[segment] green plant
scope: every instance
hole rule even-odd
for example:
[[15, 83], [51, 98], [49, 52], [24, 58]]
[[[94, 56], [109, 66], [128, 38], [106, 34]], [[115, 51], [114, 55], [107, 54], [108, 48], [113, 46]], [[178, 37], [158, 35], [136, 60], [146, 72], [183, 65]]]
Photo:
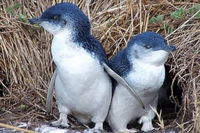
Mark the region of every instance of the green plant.
[[[189, 8], [189, 15], [193, 15], [194, 14], [200, 10], [200, 4], [197, 4], [193, 6], [194, 7]], [[194, 17], [199, 18], [200, 18], [200, 11], [199, 14], [198, 12], [196, 16]]]
[[153, 17], [148, 21], [151, 23], [156, 23], [160, 22], [164, 20], [164, 15], [159, 15], [155, 17]]
[[17, 9], [23, 6], [21, 5], [23, 4], [17, 3], [15, 4], [10, 6], [6, 8], [6, 11], [10, 14], [14, 16], [15, 15], [19, 21], [27, 23], [28, 21], [27, 16], [23, 14], [16, 14], [15, 10], [16, 12], [16, 8]]
[[27, 23], [28, 21], [27, 16], [22, 14], [21, 13], [18, 17], [18, 19], [19, 21]]
[[0, 111], [4, 111], [2, 112], [6, 111], [6, 108], [5, 107], [1, 107], [0, 110]]
[[17, 107], [21, 110], [23, 110], [27, 108], [27, 106], [26, 105], [22, 104]]
[[168, 34], [172, 33], [174, 30], [175, 29], [171, 26], [167, 25], [166, 27], [167, 31]]
[[18, 3], [15, 4], [10, 6], [6, 8], [6, 11], [11, 14], [14, 15], [14, 11], [19, 8], [22, 7], [22, 4]]
[[178, 8], [178, 9], [170, 14], [171, 18], [175, 19], [179, 19], [184, 17], [185, 12], [183, 8]]

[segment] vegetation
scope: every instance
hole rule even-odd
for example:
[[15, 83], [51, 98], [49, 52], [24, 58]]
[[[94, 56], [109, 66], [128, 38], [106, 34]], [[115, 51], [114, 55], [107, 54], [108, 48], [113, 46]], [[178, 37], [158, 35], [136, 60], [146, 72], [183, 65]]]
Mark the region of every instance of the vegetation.
[[[93, 33], [103, 45], [106, 50], [108, 56], [110, 57], [127, 45], [127, 41], [136, 34], [146, 31], [155, 31], [165, 36], [169, 43], [176, 45], [178, 49], [170, 58], [168, 62], [171, 66], [171, 73], [174, 75], [173, 82], [177, 81], [182, 90], [182, 105], [177, 105], [181, 108], [176, 118], [162, 118], [161, 113], [157, 113], [158, 117], [157, 125], [162, 129], [166, 129], [172, 127], [176, 127], [185, 132], [196, 132], [200, 131], [200, 119], [199, 115], [200, 111], [200, 78], [199, 74], [200, 66], [200, 29], [200, 4], [194, 0], [184, 0], [166, 1], [158, 0], [154, 1], [146, 0], [137, 2], [130, 0], [118, 1], [120, 0], [98, 0], [94, 1], [82, 0], [72, 0], [70, 1], [78, 5], [88, 16], [91, 21]], [[0, 122], [12, 124], [19, 121], [36, 122], [46, 122], [55, 117], [57, 113], [56, 107], [54, 103], [54, 110], [50, 118], [46, 115], [45, 102], [48, 84], [54, 68], [50, 52], [50, 47], [52, 36], [42, 29], [31, 25], [26, 21], [30, 18], [38, 16], [48, 7], [64, 0], [1, 0], [0, 5], [0, 80]], [[171, 100], [176, 103], [176, 97], [172, 93]], [[172, 84], [171, 89], [177, 90]]]

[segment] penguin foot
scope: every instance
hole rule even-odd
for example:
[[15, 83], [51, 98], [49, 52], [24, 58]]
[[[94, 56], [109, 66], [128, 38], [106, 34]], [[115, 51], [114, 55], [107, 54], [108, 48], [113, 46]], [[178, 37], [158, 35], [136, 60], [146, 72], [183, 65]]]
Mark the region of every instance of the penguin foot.
[[142, 126], [141, 130], [145, 132], [150, 132], [148, 131], [154, 130], [154, 128], [152, 124], [152, 119], [153, 119], [155, 114], [154, 113], [151, 109], [147, 114], [141, 117], [138, 122], [140, 124], [142, 124]]
[[101, 122], [97, 122], [99, 123], [95, 123], [95, 127], [91, 129], [88, 129], [84, 130], [84, 133], [102, 133], [103, 129], [103, 123]]
[[87, 129], [82, 132], [84, 133], [102, 133], [102, 130], [97, 129], [93, 128], [91, 129]]
[[103, 123], [101, 122], [97, 123], [95, 123], [95, 125], [94, 129], [97, 130], [103, 130]]
[[71, 127], [70, 126], [68, 122], [67, 115], [62, 113], [60, 113], [60, 116], [58, 120], [56, 121], [51, 122], [51, 124], [49, 125], [56, 127], [67, 128]]
[[147, 122], [144, 122], [142, 126], [141, 130], [145, 132], [150, 132], [148, 131], [154, 130], [154, 128], [151, 121]]
[[134, 133], [138, 132], [138, 130], [133, 128], [131, 129], [120, 130], [118, 133]]

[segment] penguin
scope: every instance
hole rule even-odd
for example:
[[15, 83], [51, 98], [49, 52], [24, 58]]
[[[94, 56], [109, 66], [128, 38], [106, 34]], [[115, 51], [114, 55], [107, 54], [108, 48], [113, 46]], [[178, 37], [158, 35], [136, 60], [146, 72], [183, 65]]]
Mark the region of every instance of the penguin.
[[88, 17], [75, 5], [67, 2], [63, 2], [55, 5], [51, 7], [44, 11], [40, 17], [31, 19], [28, 21], [32, 24], [38, 24], [50, 33], [53, 34], [53, 38], [51, 47], [51, 51], [53, 59], [56, 65], [55, 84], [55, 88], [56, 100], [59, 112], [59, 119], [51, 123], [54, 126], [70, 127], [67, 117], [70, 114], [77, 118], [79, 122], [85, 123], [94, 122], [95, 124], [94, 129], [99, 130], [103, 130], [103, 123], [107, 115], [111, 100], [112, 92], [112, 85], [111, 80], [108, 74], [105, 70], [103, 65], [108, 63], [106, 55], [104, 50], [102, 46], [96, 38], [91, 34], [90, 29], [90, 23]]
[[128, 90], [123, 87], [120, 83], [116, 83], [111, 105], [108, 115], [107, 120], [109, 124], [114, 132], [126, 132], [137, 131], [135, 130], [127, 129], [127, 125], [132, 121], [136, 121], [138, 119], [139, 124], [143, 124], [141, 130], [147, 132], [153, 130], [154, 128], [152, 124], [152, 121], [155, 116], [155, 112], [151, 108], [157, 108], [158, 99], [159, 91], [164, 81], [165, 77], [165, 69], [164, 65], [167, 60], [169, 55], [172, 51], [176, 50], [176, 47], [172, 45], [168, 45], [167, 41], [160, 35], [154, 32], [144, 32], [133, 37], [128, 43], [127, 47], [119, 52], [114, 56], [110, 60], [110, 66], [112, 70], [113, 70], [120, 76], [127, 81], [131, 88], [135, 88], [134, 89], [141, 99], [145, 107], [145, 109], [140, 105], [138, 101], [132, 96]]

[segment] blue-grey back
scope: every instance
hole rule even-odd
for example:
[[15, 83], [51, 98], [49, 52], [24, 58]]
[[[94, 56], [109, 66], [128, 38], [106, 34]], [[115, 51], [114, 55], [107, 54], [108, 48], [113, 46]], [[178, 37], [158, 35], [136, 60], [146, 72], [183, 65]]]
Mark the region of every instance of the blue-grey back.
[[110, 62], [110, 67], [118, 74], [122, 77], [124, 77], [130, 72], [131, 68], [132, 65], [128, 59], [127, 55], [128, 56], [126, 49], [125, 49], [119, 52], [114, 56], [111, 58], [109, 64]]
[[108, 64], [108, 62], [106, 54], [104, 49], [102, 45], [94, 36], [90, 35], [89, 36], [85, 36], [81, 38], [78, 38], [76, 39], [77, 43], [78, 43], [87, 51], [94, 56], [98, 58], [98, 59], [101, 64], [104, 63]]

